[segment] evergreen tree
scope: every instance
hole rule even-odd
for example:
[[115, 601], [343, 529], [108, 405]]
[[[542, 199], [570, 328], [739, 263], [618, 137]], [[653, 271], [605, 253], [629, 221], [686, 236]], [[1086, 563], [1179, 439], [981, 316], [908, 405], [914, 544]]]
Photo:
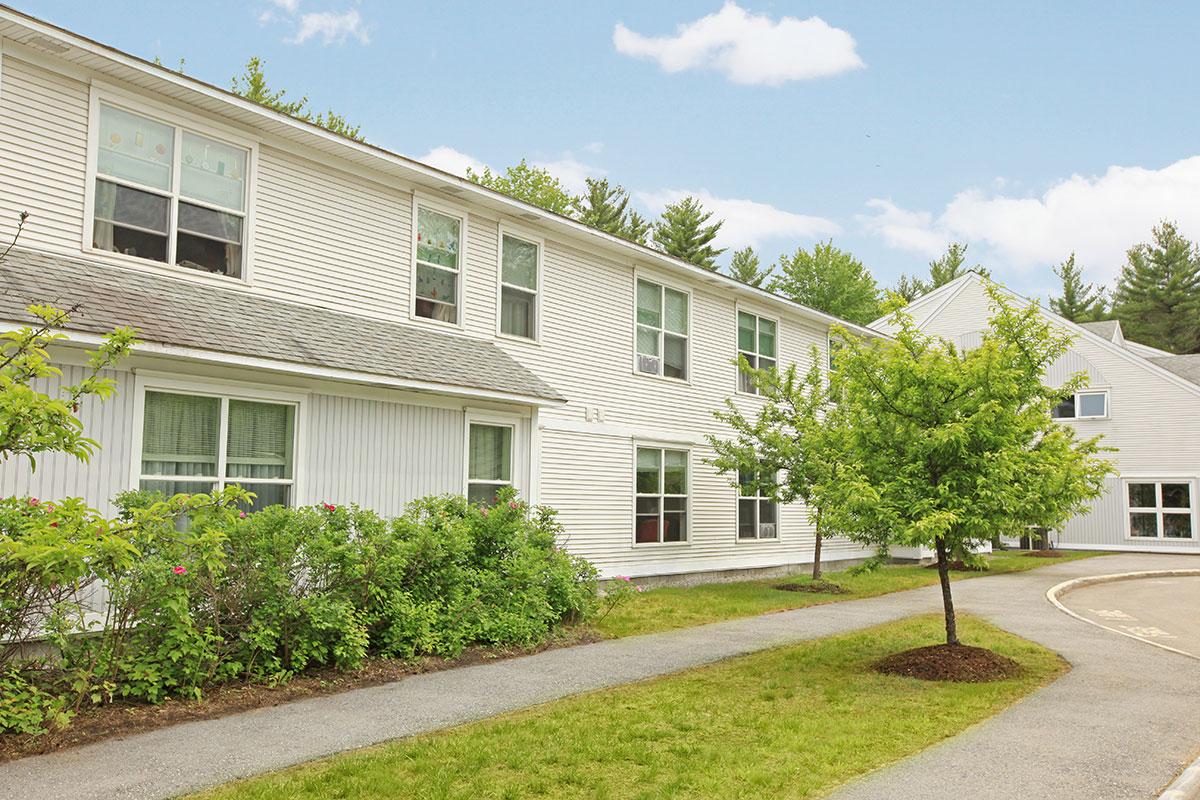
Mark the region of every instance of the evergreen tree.
[[760, 287], [770, 272], [760, 268], [760, 259], [752, 247], [748, 246], [734, 252], [729, 267], [729, 273], [731, 277], [753, 286]]
[[[360, 126], [350, 124], [345, 117], [336, 113], [331, 110], [314, 116], [308, 107], [308, 100], [305, 95], [295, 102], [286, 100], [286, 90], [271, 90], [266, 81], [264, 71], [264, 62], [256, 56], [250, 58], [242, 75], [234, 77], [231, 82], [231, 91], [246, 99], [288, 115], [323, 127], [332, 132], [357, 141], [363, 141], [360, 131]], [[179, 72], [182, 72], [183, 64], [181, 59]]]
[[478, 184], [561, 215], [570, 216], [576, 201], [557, 178], [544, 168], [529, 165], [523, 158], [518, 164], [507, 168], [503, 174], [493, 172], [486, 167], [481, 175], [468, 167], [467, 178]]
[[630, 210], [627, 215], [620, 236], [641, 245], [646, 245], [653, 225], [636, 211]]
[[1175, 224], [1165, 220], [1153, 229], [1153, 242], [1138, 244], [1130, 249], [1115, 291], [1113, 309], [1128, 337], [1135, 341], [1177, 353], [1190, 353], [1200, 351], [1200, 255], [1195, 244], [1180, 234]]
[[678, 202], [668, 205], [653, 229], [653, 239], [658, 248], [668, 254], [710, 270], [716, 271], [715, 259], [725, 250], [713, 248], [711, 244], [723, 223], [723, 219], [711, 224], [707, 224], [713, 212], [707, 212], [696, 198], [689, 196]]
[[949, 244], [948, 248], [945, 254], [929, 263], [930, 273], [929, 290], [935, 289], [947, 284], [961, 276], [970, 269], [980, 271], [978, 267], [967, 268], [963, 266], [965, 262], [967, 245], [963, 243], [954, 242]]
[[576, 219], [585, 224], [614, 235], [621, 235], [624, 229], [626, 220], [626, 212], [629, 201], [628, 195], [621, 186], [610, 186], [608, 179], [586, 179], [587, 192], [582, 196], [574, 199], [572, 206]]
[[1062, 286], [1062, 297], [1051, 298], [1049, 302], [1050, 309], [1061, 316], [1073, 322], [1088, 322], [1102, 319], [1106, 315], [1107, 305], [1103, 288], [1099, 288], [1092, 284], [1083, 282], [1081, 269], [1075, 264], [1075, 253], [1071, 253], [1068, 259], [1058, 266], [1053, 268], [1054, 273], [1060, 278]]
[[799, 247], [791, 257], [781, 256], [778, 266], [778, 273], [770, 285], [771, 290], [784, 295], [796, 302], [859, 324], [867, 324], [882, 314], [878, 287], [874, 278], [860, 260], [828, 242], [815, 244], [811, 252]]
[[930, 287], [927, 281], [919, 277], [906, 274], [902, 274], [898, 280], [897, 284], [893, 287], [892, 292], [901, 297], [907, 302], [911, 302], [930, 291]]

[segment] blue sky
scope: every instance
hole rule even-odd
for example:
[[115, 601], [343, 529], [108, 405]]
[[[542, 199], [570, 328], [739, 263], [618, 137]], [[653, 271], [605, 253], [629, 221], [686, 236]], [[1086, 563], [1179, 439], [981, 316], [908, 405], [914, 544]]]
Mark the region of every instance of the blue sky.
[[648, 212], [685, 193], [696, 193], [727, 219], [723, 244], [756, 246], [768, 263], [784, 252], [826, 237], [862, 258], [885, 285], [902, 272], [921, 272], [950, 239], [969, 242], [969, 255], [1017, 290], [1042, 296], [1056, 285], [1049, 267], [1074, 249], [1091, 280], [1107, 281], [1118, 273], [1126, 247], [1147, 237], [1154, 220], [1173, 217], [1191, 237], [1200, 237], [1200, 107], [1193, 98], [1200, 6], [1109, 2], [964, 3], [822, 2], [489, 3], [453, 2], [422, 4], [344, 0], [211, 0], [201, 6], [156, 2], [83, 3], [65, 0], [11, 0], [19, 9], [135, 54], [172, 64], [185, 57], [187, 74], [224, 86], [252, 54], [266, 59], [270, 82], [348, 116], [373, 143], [453, 169], [474, 162], [502, 168], [524, 157], [546, 165], [571, 185], [601, 173], [626, 187]]

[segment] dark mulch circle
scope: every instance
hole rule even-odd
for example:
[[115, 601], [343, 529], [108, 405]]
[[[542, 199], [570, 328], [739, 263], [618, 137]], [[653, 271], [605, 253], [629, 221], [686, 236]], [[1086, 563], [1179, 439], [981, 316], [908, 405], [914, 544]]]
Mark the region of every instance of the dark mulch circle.
[[1062, 558], [1067, 555], [1066, 551], [1049, 549], [1040, 549], [1038, 550], [1032, 550], [1024, 553], [1025, 557], [1044, 558]]
[[983, 648], [965, 645], [948, 645], [944, 644], [917, 648], [888, 656], [873, 665], [876, 671], [886, 674], [917, 678], [922, 680], [982, 683], [1016, 677], [1021, 671], [1021, 666], [1014, 660]]
[[785, 583], [776, 585], [772, 588], [783, 591], [841, 595], [852, 593], [849, 589], [838, 584], [824, 580], [819, 580], [801, 583]]
[[[950, 571], [967, 572], [980, 572], [987, 571], [987, 566], [974, 566], [967, 564], [961, 560], [952, 560], [948, 565]], [[936, 570], [939, 565], [935, 562], [924, 567], [930, 569]]]

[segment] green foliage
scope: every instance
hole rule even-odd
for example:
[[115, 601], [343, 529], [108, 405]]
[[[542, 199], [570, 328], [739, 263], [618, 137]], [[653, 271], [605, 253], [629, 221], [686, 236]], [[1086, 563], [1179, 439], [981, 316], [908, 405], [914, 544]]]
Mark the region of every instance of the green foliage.
[[583, 196], [574, 198], [572, 202], [572, 209], [576, 218], [581, 222], [599, 230], [616, 235], [622, 235], [625, 229], [629, 198], [622, 186], [610, 186], [608, 179], [586, 178], [587, 191]]
[[760, 267], [760, 259], [752, 247], [748, 246], [733, 253], [729, 267], [729, 275], [735, 279], [756, 287], [760, 287], [771, 272]]
[[1182, 236], [1173, 222], [1164, 221], [1153, 229], [1153, 242], [1138, 244], [1129, 250], [1113, 299], [1114, 313], [1121, 321], [1124, 332], [1131, 340], [1176, 353], [1190, 353], [1200, 351], [1200, 255], [1195, 244]]
[[1103, 319], [1107, 311], [1107, 305], [1104, 289], [1082, 281], [1082, 272], [1075, 262], [1075, 253], [1071, 253], [1067, 260], [1052, 269], [1061, 282], [1062, 297], [1049, 299], [1050, 309], [1059, 315], [1073, 322], [1088, 322]]
[[314, 115], [308, 105], [308, 96], [303, 96], [298, 100], [286, 100], [287, 90], [273, 90], [268, 86], [264, 71], [265, 63], [259, 57], [255, 56], [249, 59], [242, 75], [234, 77], [231, 82], [231, 91], [239, 96], [287, 115], [309, 122], [356, 141], [363, 141], [360, 131], [360, 126], [350, 124], [345, 117], [330, 110], [324, 113]]
[[784, 295], [796, 302], [858, 324], [868, 324], [881, 314], [879, 291], [874, 278], [860, 260], [827, 242], [815, 244], [811, 252], [799, 247], [791, 257], [783, 256], [779, 259], [776, 276], [770, 286], [771, 290]]
[[1113, 470], [1097, 438], [1079, 440], [1073, 429], [1050, 418], [1062, 395], [1082, 387], [1087, 377], [1081, 373], [1057, 388], [1044, 385], [1042, 377], [1047, 367], [1068, 350], [1072, 337], [1056, 330], [1035, 305], [1017, 310], [994, 285], [987, 285], [993, 312], [980, 346], [964, 352], [950, 342], [924, 334], [900, 308], [891, 314], [894, 339], [866, 341], [843, 333], [832, 388], [839, 401], [828, 413], [842, 435], [843, 456], [837, 479], [825, 485], [823, 512], [836, 530], [859, 541], [884, 547], [894, 544], [928, 546], [938, 550], [949, 643], [956, 640], [953, 608], [946, 569], [948, 554], [968, 552], [1000, 535], [1019, 535], [1029, 526], [1057, 529], [1102, 493], [1104, 477]]
[[32, 735], [41, 735], [53, 729], [67, 727], [73, 715], [66, 707], [67, 702], [65, 698], [43, 688], [37, 680], [37, 675], [11, 665], [0, 669], [0, 733], [12, 733]]
[[706, 212], [698, 199], [689, 196], [678, 202], [667, 205], [658, 221], [653, 226], [653, 239], [657, 248], [668, 254], [709, 270], [716, 270], [716, 259], [725, 249], [714, 249], [711, 245], [723, 224], [722, 220], [708, 224], [713, 212]]
[[523, 158], [518, 165], [507, 167], [503, 174], [493, 172], [486, 166], [482, 174], [467, 168], [467, 178], [473, 182], [560, 215], [570, 216], [576, 200], [556, 177], [544, 168], [530, 165]]
[[629, 210], [627, 217], [622, 237], [641, 245], [646, 245], [652, 229], [652, 224], [635, 210]]
[[977, 265], [965, 267], [967, 244], [954, 242], [949, 244], [945, 254], [929, 262], [929, 276], [928, 280], [919, 277], [902, 274], [897, 284], [892, 291], [909, 302], [931, 291], [949, 283], [969, 271], [974, 271], [985, 276], [989, 275], [988, 271]]

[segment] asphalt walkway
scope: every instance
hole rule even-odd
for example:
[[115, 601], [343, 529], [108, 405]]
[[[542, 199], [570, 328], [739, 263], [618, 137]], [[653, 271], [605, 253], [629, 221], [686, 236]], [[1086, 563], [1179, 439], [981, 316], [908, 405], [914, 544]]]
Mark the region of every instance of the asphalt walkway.
[[[412, 677], [396, 683], [196, 722], [0, 765], [0, 798], [163, 798], [391, 739], [422, 733], [592, 690], [650, 678], [768, 648], [841, 633], [941, 608], [936, 586], [911, 591], [546, 652], [531, 656]], [[1026, 573], [972, 579], [955, 583], [956, 606], [1060, 652], [1076, 667], [1056, 683], [970, 731], [850, 786], [839, 798], [1086, 798], [1094, 800], [1150, 797], [1192, 758], [1200, 744], [1200, 662], [1153, 648], [1068, 617], [1044, 600], [1045, 589], [1065, 579], [1114, 572], [1196, 566], [1198, 558], [1127, 554], [1058, 564]]]

